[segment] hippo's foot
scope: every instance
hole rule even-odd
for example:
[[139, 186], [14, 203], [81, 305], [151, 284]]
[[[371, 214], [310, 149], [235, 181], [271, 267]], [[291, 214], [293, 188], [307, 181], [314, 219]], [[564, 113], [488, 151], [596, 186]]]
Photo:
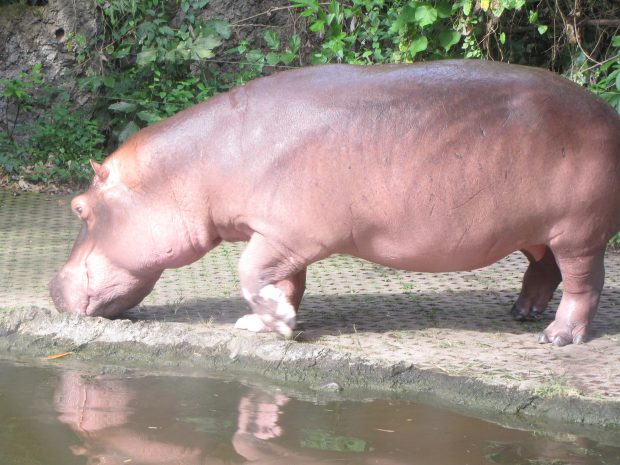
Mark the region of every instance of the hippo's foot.
[[566, 257], [556, 254], [557, 263], [562, 273], [564, 285], [563, 294], [554, 320], [539, 336], [539, 343], [551, 343], [556, 346], [564, 346], [571, 343], [578, 344], [585, 342], [588, 334], [588, 329], [597, 309], [604, 280], [604, 247], [592, 254], [576, 257]]
[[553, 345], [561, 347], [571, 343], [576, 344], [580, 344], [586, 342], [587, 332], [587, 323], [581, 322], [563, 322], [555, 320], [539, 335], [539, 343], [552, 343]]
[[295, 264], [293, 258], [296, 254], [278, 243], [274, 244], [259, 233], [254, 233], [241, 256], [239, 267], [239, 274], [243, 296], [253, 310], [253, 314], [245, 316], [238, 320], [235, 327], [257, 332], [275, 332], [287, 338], [291, 338], [295, 325], [296, 313], [301, 301], [305, 287], [306, 270], [305, 263]]
[[560, 271], [552, 252], [547, 246], [536, 246], [528, 250], [521, 250], [529, 260], [529, 265], [524, 276], [521, 292], [517, 300], [511, 310], [511, 314], [515, 320], [521, 321], [536, 320], [540, 319], [562, 278]]
[[[248, 314], [238, 319], [234, 327], [237, 329], [241, 329], [256, 332], [276, 332], [286, 338], [291, 338], [293, 331], [293, 326], [281, 320], [275, 320], [269, 315]], [[269, 321], [270, 325], [266, 323], [265, 320]]]

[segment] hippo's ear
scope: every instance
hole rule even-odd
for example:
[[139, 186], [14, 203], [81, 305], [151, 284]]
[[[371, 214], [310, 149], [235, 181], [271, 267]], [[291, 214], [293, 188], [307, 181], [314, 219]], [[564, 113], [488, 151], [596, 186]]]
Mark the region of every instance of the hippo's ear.
[[91, 159], [90, 162], [92, 168], [94, 172], [96, 177], [98, 178], [100, 182], [105, 182], [109, 174], [109, 170], [107, 166], [102, 165]]

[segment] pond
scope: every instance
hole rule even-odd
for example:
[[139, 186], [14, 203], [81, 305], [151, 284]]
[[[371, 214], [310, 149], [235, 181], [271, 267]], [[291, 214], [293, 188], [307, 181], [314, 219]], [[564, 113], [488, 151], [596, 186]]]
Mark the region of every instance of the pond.
[[159, 375], [119, 369], [83, 370], [0, 361], [0, 465], [141, 464], [189, 465], [200, 464], [291, 464], [478, 465], [482, 464], [617, 465], [620, 461], [620, 447], [601, 444], [585, 437], [536, 433], [508, 428], [419, 403], [401, 400], [342, 401], [335, 395], [291, 395], [276, 387], [213, 377]]

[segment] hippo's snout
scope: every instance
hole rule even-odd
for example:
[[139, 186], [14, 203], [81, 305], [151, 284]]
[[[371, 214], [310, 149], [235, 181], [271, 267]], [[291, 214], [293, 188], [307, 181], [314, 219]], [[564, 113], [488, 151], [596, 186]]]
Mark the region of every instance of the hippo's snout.
[[57, 310], [63, 312], [69, 312], [86, 313], [87, 299], [83, 292], [79, 292], [79, 287], [71, 275], [62, 269], [53, 278], [49, 284], [50, 295]]
[[49, 284], [50, 295], [55, 306], [60, 312], [72, 312], [92, 316], [101, 316], [111, 318], [117, 317], [123, 312], [139, 304], [152, 290], [162, 271], [158, 271], [152, 275], [138, 277], [120, 269], [108, 269], [104, 272], [99, 273], [89, 280], [89, 274], [82, 270], [66, 266], [53, 277]]

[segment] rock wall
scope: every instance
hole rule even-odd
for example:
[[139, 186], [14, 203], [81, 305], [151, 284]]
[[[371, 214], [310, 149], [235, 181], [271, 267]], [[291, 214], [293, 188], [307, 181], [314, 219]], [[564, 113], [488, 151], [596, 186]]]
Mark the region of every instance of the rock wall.
[[[37, 64], [41, 64], [42, 77], [47, 82], [64, 87], [69, 91], [76, 106], [83, 106], [90, 99], [87, 94], [79, 92], [75, 80], [68, 72], [75, 63], [74, 55], [67, 49], [66, 44], [71, 33], [80, 33], [89, 38], [96, 34], [97, 28], [94, 5], [91, 1], [63, 0], [49, 0], [0, 6], [0, 79], [16, 79], [22, 71], [28, 72]], [[11, 126], [17, 121], [18, 126], [37, 117], [38, 111], [18, 112], [16, 105], [8, 105], [6, 99], [0, 98], [0, 121]], [[13, 135], [19, 140], [23, 137], [18, 132]]]
[[80, 0], [50, 0], [46, 2], [33, 2], [41, 5], [15, 4], [0, 7], [0, 79], [11, 79], [17, 77], [21, 71], [29, 71], [36, 63], [41, 63], [43, 74], [48, 82], [59, 83], [71, 78], [65, 73], [74, 63], [73, 54], [67, 50], [66, 43], [70, 33], [81, 33], [90, 39], [97, 31], [95, 8], [92, 2]]

